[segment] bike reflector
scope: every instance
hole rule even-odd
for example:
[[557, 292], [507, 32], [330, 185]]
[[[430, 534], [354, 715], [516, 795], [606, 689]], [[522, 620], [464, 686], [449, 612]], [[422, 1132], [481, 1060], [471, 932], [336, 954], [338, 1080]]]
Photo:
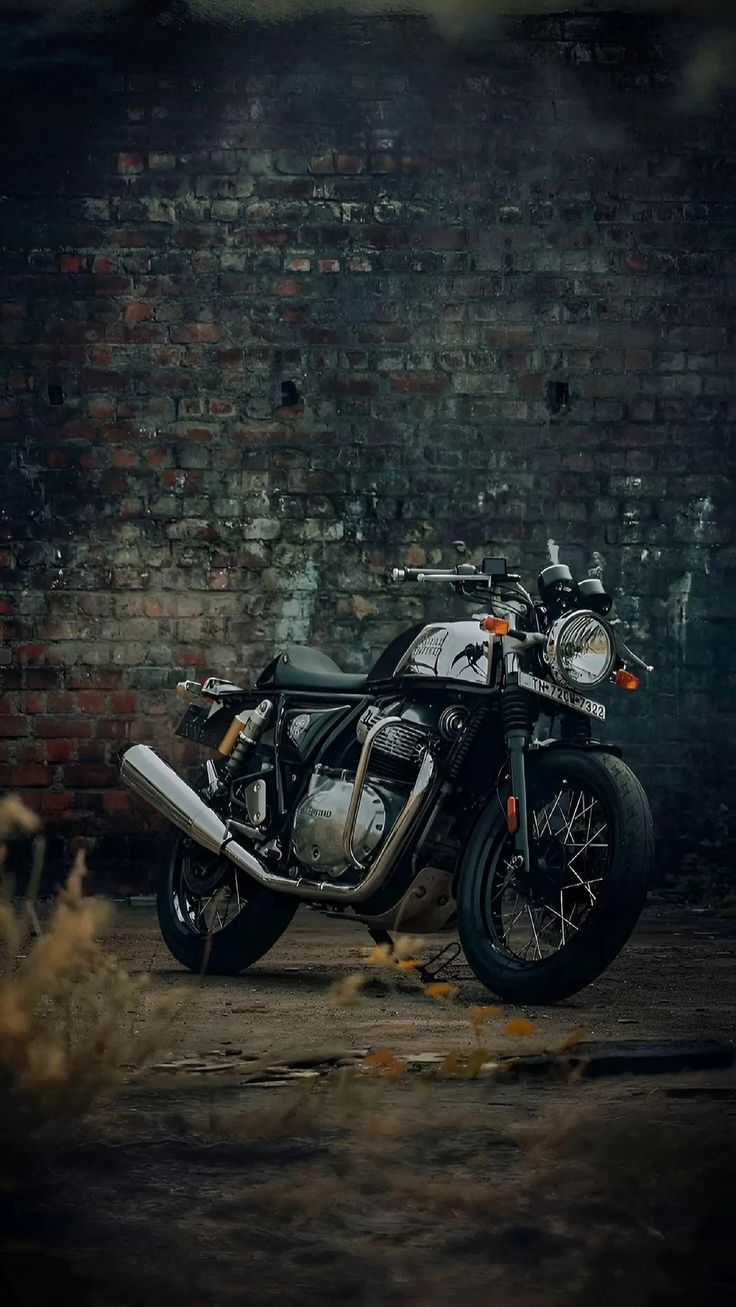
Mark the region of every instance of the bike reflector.
[[508, 797], [506, 805], [506, 814], [508, 830], [511, 834], [515, 834], [519, 828], [519, 814], [518, 801], [516, 797], [512, 795]]
[[635, 691], [640, 685], [640, 679], [634, 674], [623, 668], [616, 672], [614, 680], [619, 687], [629, 691]]

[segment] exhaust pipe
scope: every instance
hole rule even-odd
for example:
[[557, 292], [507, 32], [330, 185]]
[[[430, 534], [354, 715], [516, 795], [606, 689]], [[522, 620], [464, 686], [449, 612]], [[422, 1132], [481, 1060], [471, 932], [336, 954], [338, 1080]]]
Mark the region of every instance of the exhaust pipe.
[[394, 864], [410, 828], [422, 808], [435, 780], [436, 766], [431, 754], [425, 751], [413, 789], [372, 867], [358, 886], [343, 886], [330, 881], [316, 883], [305, 878], [291, 879], [270, 871], [252, 854], [234, 839], [226, 824], [150, 747], [138, 743], [127, 750], [122, 759], [120, 774], [124, 784], [166, 817], [186, 835], [209, 851], [224, 857], [263, 886], [281, 893], [291, 894], [306, 900], [350, 904], [368, 899], [383, 881]]

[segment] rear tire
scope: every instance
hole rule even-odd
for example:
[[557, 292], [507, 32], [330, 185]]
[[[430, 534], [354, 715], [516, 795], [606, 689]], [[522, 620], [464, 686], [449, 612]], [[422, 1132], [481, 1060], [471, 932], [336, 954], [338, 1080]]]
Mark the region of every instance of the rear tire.
[[244, 900], [243, 905], [231, 922], [209, 934], [196, 932], [184, 919], [175, 890], [181, 870], [181, 861], [192, 843], [183, 836], [176, 839], [168, 869], [161, 877], [157, 895], [157, 913], [162, 936], [173, 957], [191, 972], [225, 975], [236, 975], [248, 968], [266, 954], [278, 940], [291, 922], [298, 906], [298, 900], [291, 896], [277, 893], [248, 879], [239, 888]]
[[[608, 824], [608, 846], [596, 899], [589, 907], [576, 883], [572, 887], [581, 897], [587, 912], [573, 936], [549, 956], [529, 959], [515, 955], [509, 937], [498, 936], [498, 909], [491, 910], [498, 897], [493, 878], [506, 873], [510, 837], [498, 805], [494, 799], [482, 814], [469, 841], [460, 869], [457, 895], [459, 936], [468, 962], [478, 979], [498, 997], [513, 1003], [550, 1003], [572, 995], [598, 977], [619, 953], [636, 924], [645, 901], [653, 857], [653, 832], [650, 808], [642, 786], [625, 763], [612, 754], [550, 747], [528, 755], [527, 779], [530, 819], [536, 803], [538, 812], [564, 784], [594, 797]], [[574, 858], [555, 832], [555, 845], [564, 849], [564, 868]], [[560, 909], [565, 919], [569, 914], [566, 900], [564, 909], [561, 896]], [[561, 882], [572, 878], [566, 870], [560, 873]]]

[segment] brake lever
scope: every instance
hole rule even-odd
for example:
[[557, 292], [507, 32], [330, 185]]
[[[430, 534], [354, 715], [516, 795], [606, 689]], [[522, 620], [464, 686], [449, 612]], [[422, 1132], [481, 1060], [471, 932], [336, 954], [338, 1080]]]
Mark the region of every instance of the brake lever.
[[624, 661], [630, 661], [640, 668], [648, 672], [652, 672], [655, 667], [647, 664], [632, 651], [625, 643], [616, 630], [613, 631], [617, 651]]

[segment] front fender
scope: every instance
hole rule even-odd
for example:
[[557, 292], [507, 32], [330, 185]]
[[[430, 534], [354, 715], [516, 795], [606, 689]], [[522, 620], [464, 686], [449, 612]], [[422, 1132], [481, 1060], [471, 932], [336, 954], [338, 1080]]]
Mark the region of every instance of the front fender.
[[566, 740], [554, 738], [530, 746], [529, 753], [532, 756], [543, 751], [562, 748], [579, 750], [583, 752], [597, 752], [608, 753], [619, 758], [623, 758], [623, 751], [619, 746], [596, 740]]

